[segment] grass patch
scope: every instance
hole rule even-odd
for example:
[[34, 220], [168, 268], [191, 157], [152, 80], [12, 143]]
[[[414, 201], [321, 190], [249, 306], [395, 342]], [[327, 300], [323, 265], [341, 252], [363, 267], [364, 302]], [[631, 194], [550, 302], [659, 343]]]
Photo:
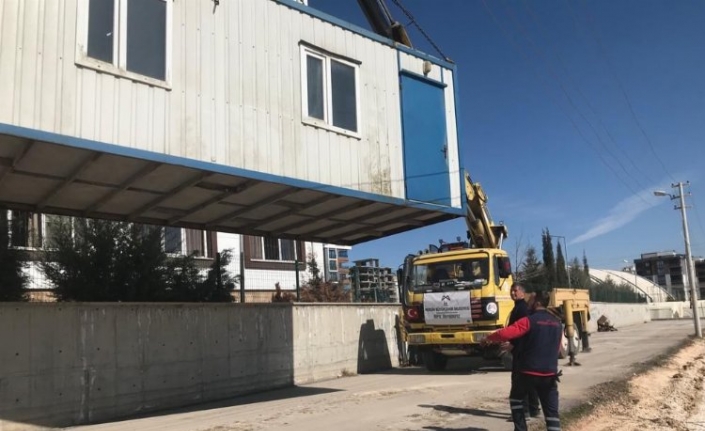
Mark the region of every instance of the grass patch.
[[[649, 371], [664, 365], [679, 351], [695, 343], [696, 339], [692, 336], [684, 339], [664, 352], [646, 361], [633, 364], [630, 371], [626, 377], [616, 380], [599, 384], [590, 388], [587, 398], [583, 403], [566, 411], [561, 413], [561, 424], [563, 428], [567, 428], [572, 425], [586, 418], [595, 411], [597, 407], [614, 401], [627, 400], [630, 380]], [[528, 430], [533, 431], [543, 429], [544, 425], [541, 420], [541, 423], [532, 423]]]

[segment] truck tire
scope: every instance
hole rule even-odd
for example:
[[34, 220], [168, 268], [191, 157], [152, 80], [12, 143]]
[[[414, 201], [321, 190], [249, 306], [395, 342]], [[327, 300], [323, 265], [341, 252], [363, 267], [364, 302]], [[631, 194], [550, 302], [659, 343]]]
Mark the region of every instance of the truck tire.
[[424, 351], [423, 354], [423, 361], [425, 366], [428, 371], [432, 372], [445, 370], [447, 363], [448, 358], [446, 356], [436, 352], [430, 351]]

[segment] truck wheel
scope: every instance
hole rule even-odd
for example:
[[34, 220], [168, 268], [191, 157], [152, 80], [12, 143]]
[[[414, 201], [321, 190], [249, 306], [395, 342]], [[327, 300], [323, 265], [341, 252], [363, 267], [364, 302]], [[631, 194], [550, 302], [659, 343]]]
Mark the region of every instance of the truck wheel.
[[448, 358], [446, 356], [436, 352], [431, 351], [427, 351], [423, 353], [423, 361], [428, 371], [432, 372], [445, 370], [447, 363]]

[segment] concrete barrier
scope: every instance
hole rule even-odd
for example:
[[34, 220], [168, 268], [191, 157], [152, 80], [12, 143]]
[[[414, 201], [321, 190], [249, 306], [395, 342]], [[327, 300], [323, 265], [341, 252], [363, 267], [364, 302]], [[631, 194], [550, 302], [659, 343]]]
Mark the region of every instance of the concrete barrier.
[[[398, 366], [399, 341], [396, 337], [396, 315], [399, 305], [379, 304], [119, 304], [36, 303], [26, 304], [0, 303], [0, 431], [9, 431], [66, 426], [102, 421], [303, 383], [328, 379], [348, 374], [371, 372]], [[616, 328], [649, 322], [654, 314], [664, 318], [683, 317], [688, 304], [620, 304], [592, 303], [589, 330], [595, 333], [597, 319], [605, 314]]]
[[398, 365], [398, 351], [394, 324], [397, 305], [196, 304], [5, 304], [0, 304], [0, 431], [76, 425], [112, 419], [339, 376], [346, 373], [370, 372]]
[[647, 304], [643, 303], [639, 304], [619, 304], [609, 303], [591, 302], [590, 311], [591, 319], [588, 324], [588, 328], [589, 332], [597, 332], [597, 321], [602, 315], [606, 316], [614, 327], [618, 329], [622, 327], [645, 323], [651, 321], [651, 315]]
[[[649, 309], [652, 319], [657, 320], [670, 319], [691, 318], [693, 317], [693, 313], [690, 302], [681, 301], [679, 302], [665, 302], [649, 304]], [[698, 303], [699, 314], [701, 318], [705, 317], [705, 301], [701, 300]]]

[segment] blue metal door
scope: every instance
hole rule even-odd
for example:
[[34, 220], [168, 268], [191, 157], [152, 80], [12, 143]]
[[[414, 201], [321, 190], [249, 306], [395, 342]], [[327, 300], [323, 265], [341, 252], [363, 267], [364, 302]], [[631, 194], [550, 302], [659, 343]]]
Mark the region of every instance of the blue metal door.
[[450, 206], [450, 182], [447, 155], [447, 132], [445, 110], [444, 90], [442, 86], [424, 78], [406, 74], [401, 74], [403, 141], [406, 193], [406, 199], [442, 205]]

